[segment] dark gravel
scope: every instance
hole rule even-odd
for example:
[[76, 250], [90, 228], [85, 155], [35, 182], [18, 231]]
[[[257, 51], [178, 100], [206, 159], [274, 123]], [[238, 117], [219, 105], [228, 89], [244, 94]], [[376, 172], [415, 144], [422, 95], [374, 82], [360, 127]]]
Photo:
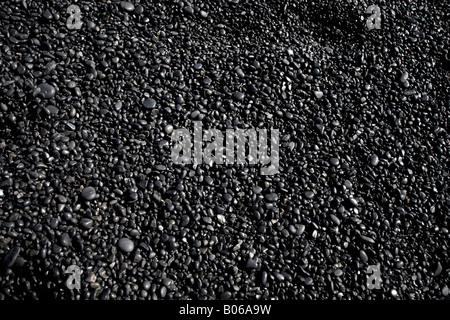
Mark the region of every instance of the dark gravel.
[[[368, 30], [366, 25], [368, 1], [259, 1], [255, 0], [153, 1], [10, 1], [1, 1], [0, 12], [0, 300], [31, 299], [353, 299], [449, 299], [450, 253], [449, 140], [449, 1], [376, 1], [382, 12], [381, 30]], [[275, 175], [260, 175], [260, 165], [177, 165], [171, 161], [171, 132], [184, 127], [193, 132], [193, 121], [202, 121], [203, 129], [276, 128], [280, 133], [280, 172]], [[80, 291], [67, 289], [65, 269], [74, 264], [82, 270]], [[368, 290], [366, 271], [369, 265], [379, 265], [382, 279], [381, 289]], [[79, 29], [67, 26], [69, 5], [79, 5], [82, 23]]]

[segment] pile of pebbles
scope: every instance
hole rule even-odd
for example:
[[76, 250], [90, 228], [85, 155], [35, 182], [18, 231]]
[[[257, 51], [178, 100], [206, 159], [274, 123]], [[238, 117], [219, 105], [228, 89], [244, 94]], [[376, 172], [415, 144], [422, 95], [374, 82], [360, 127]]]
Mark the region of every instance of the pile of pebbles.
[[[382, 19], [381, 30], [366, 28], [368, 1], [267, 1], [257, 0], [51, 1], [7, 0], [0, 7], [0, 299], [402, 299], [449, 299], [449, 251], [450, 206], [449, 187], [449, 5], [447, 1], [378, 1]], [[181, 128], [193, 129], [193, 121], [202, 121], [204, 129], [275, 128], [280, 132], [280, 174], [263, 176], [258, 165], [175, 165], [170, 159], [172, 131]], [[366, 270], [369, 265], [379, 265], [382, 281], [380, 289], [368, 289]], [[68, 289], [66, 269], [75, 264], [81, 272], [80, 289]], [[68, 6], [79, 6], [82, 27], [70, 28]]]

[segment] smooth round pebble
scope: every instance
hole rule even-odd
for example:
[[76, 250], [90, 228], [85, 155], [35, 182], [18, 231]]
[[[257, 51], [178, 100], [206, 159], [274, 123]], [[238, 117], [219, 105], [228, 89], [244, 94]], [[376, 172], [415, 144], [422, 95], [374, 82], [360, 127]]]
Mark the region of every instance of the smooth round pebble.
[[87, 187], [83, 189], [81, 194], [84, 199], [89, 201], [94, 199], [96, 196], [96, 192], [94, 188], [90, 186]]
[[127, 238], [121, 238], [120, 240], [119, 238], [118, 245], [119, 247], [123, 252], [128, 253], [132, 252], [134, 248], [134, 242], [131, 240]]
[[50, 99], [54, 97], [56, 93], [56, 88], [53, 86], [47, 83], [43, 83], [38, 86], [38, 87], [40, 90], [40, 92], [45, 99]]

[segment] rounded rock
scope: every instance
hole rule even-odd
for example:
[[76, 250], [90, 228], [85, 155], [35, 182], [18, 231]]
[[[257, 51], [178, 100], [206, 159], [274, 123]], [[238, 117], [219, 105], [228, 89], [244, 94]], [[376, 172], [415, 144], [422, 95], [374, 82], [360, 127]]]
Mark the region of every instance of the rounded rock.
[[172, 133], [174, 128], [173, 127], [171, 124], [169, 124], [164, 127], [164, 131], [168, 134], [171, 134]]
[[370, 158], [370, 164], [373, 166], [377, 166], [379, 162], [379, 159], [377, 155], [372, 155]]
[[143, 103], [144, 108], [149, 109], [151, 109], [155, 108], [156, 104], [156, 102], [154, 99], [150, 98], [147, 98], [149, 99], [145, 99]]
[[338, 166], [340, 162], [338, 158], [333, 158], [335, 157], [331, 158], [330, 159], [330, 163], [334, 166]]
[[314, 196], [314, 192], [312, 191], [306, 191], [304, 194], [307, 199], [312, 199]]
[[119, 247], [123, 252], [128, 253], [132, 252], [134, 249], [134, 242], [131, 240], [127, 238], [121, 238], [120, 240], [119, 238], [118, 245]]
[[84, 199], [88, 201], [93, 200], [96, 196], [96, 192], [94, 188], [90, 186], [89, 186], [85, 188], [84, 188], [81, 194]]
[[45, 99], [50, 99], [54, 97], [56, 93], [56, 88], [53, 86], [47, 83], [43, 83], [38, 86], [40, 92]]
[[277, 194], [275, 193], [270, 193], [265, 195], [266, 200], [270, 202], [274, 202], [278, 200], [279, 198]]
[[62, 233], [60, 236], [59, 241], [60, 239], [60, 244], [65, 247], [69, 247], [71, 244], [72, 243], [71, 240], [70, 236], [66, 233]]
[[237, 101], [241, 101], [245, 98], [245, 94], [241, 92], [234, 92], [232, 95], [233, 99], [235, 99]]
[[134, 10], [135, 8], [135, 7], [132, 3], [125, 1], [121, 1], [121, 4], [120, 2], [122, 9], [124, 9], [126, 11], [130, 12]]

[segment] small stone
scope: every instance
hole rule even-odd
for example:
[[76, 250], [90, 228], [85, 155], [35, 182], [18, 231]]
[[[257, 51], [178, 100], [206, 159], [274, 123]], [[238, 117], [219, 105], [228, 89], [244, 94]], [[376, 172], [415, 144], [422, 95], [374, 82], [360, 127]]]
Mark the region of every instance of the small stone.
[[167, 288], [164, 286], [163, 285], [160, 289], [160, 294], [161, 298], [164, 298], [166, 296], [167, 292]]
[[147, 98], [149, 99], [145, 99], [143, 103], [144, 108], [149, 109], [151, 109], [155, 108], [156, 104], [156, 102], [154, 99], [150, 98]]
[[323, 135], [325, 130], [325, 126], [321, 124], [316, 124], [315, 127], [319, 134], [322, 135]]
[[288, 228], [289, 232], [292, 234], [296, 234], [297, 230], [293, 225], [289, 225]]
[[334, 214], [330, 214], [330, 217], [333, 222], [338, 226], [340, 225], [340, 221], [338, 217], [337, 218]]
[[190, 221], [190, 217], [187, 215], [183, 215], [182, 214], [180, 223], [182, 227], [184, 227], [188, 225]]
[[109, 300], [110, 296], [111, 290], [110, 288], [106, 288], [104, 289], [103, 289], [99, 296], [98, 295], [99, 300]]
[[357, 207], [358, 206], [358, 202], [355, 198], [351, 197], [350, 199], [349, 197], [349, 202], [353, 207]]
[[275, 279], [276, 279], [281, 282], [283, 282], [285, 279], [284, 275], [282, 273], [278, 272], [274, 272], [274, 275]]
[[46, 83], [43, 83], [39, 85], [38, 88], [44, 99], [50, 99], [54, 97], [56, 93], [56, 91], [55, 87], [51, 85]]
[[339, 159], [337, 158], [332, 157], [334, 158], [330, 158], [330, 163], [334, 166], [338, 166], [339, 164]]
[[353, 185], [351, 181], [347, 180], [345, 180], [343, 186], [344, 184], [345, 188], [349, 190], [352, 189]]
[[233, 98], [238, 101], [242, 101], [244, 99], [245, 95], [244, 93], [240, 92], [234, 92], [232, 95]]
[[143, 285], [142, 285], [144, 290], [149, 290], [151, 287], [151, 282], [147, 280], [146, 279], [143, 283]]
[[268, 193], [270, 194], [266, 194], [265, 199], [266, 197], [266, 200], [270, 202], [274, 202], [278, 200], [279, 197], [278, 196], [276, 193]]
[[226, 219], [224, 215], [220, 214], [218, 214], [217, 217], [218, 221], [223, 224], [224, 224], [226, 223]]
[[6, 179], [2, 182], [0, 183], [0, 187], [9, 187], [13, 185], [13, 180], [12, 178], [8, 178]]
[[89, 283], [91, 283], [95, 282], [97, 278], [95, 274], [92, 272], [88, 272], [90, 273], [86, 276], [85, 281]]
[[262, 192], [262, 188], [258, 186], [254, 186], [256, 187], [253, 187], [253, 192], [256, 194], [260, 194]]
[[377, 166], [379, 162], [379, 159], [377, 155], [372, 155], [370, 158], [370, 164], [373, 166]]
[[258, 91], [258, 90], [255, 86], [254, 84], [250, 84], [248, 87], [248, 92], [253, 95], [257, 93]]
[[397, 290], [393, 289], [391, 291], [391, 296], [395, 298], [399, 295], [398, 294]]
[[314, 94], [317, 99], [321, 99], [323, 96], [323, 92], [321, 91], [314, 91]]
[[189, 15], [193, 16], [194, 14], [194, 9], [190, 6], [184, 6], [183, 9], [184, 12]]
[[119, 248], [123, 251], [127, 253], [129, 253], [133, 251], [134, 249], [134, 242], [131, 240], [127, 238], [121, 238], [120, 240], [119, 238], [118, 244]]
[[360, 238], [364, 241], [374, 244], [376, 242], [371, 238], [362, 234], [360, 234]]
[[256, 269], [257, 267], [257, 261], [253, 259], [248, 259], [246, 264], [246, 268], [249, 269]]
[[94, 199], [96, 196], [96, 192], [94, 188], [90, 186], [85, 188], [84, 188], [81, 195], [84, 199], [89, 201]]
[[20, 247], [14, 247], [7, 253], [3, 261], [3, 265], [8, 268], [12, 267], [16, 261], [19, 255], [20, 251]]
[[42, 15], [45, 19], [50, 20], [54, 17], [53, 16], [52, 14], [49, 10], [45, 10]]
[[71, 240], [70, 236], [66, 233], [62, 233], [59, 238], [60, 244], [65, 247], [69, 247], [71, 244]]
[[140, 5], [136, 7], [134, 11], [134, 13], [138, 14], [142, 14], [144, 11], [144, 7]]
[[121, 4], [120, 2], [122, 9], [124, 9], [126, 11], [130, 12], [134, 10], [135, 8], [135, 7], [132, 3], [125, 1], [121, 1]]
[[364, 262], [362, 263], [367, 263], [369, 259], [365, 251], [364, 250], [360, 250], [359, 255], [361, 259]]
[[309, 286], [313, 284], [313, 279], [310, 277], [306, 277], [308, 278], [305, 278], [304, 282], [306, 286]]
[[230, 299], [232, 295], [229, 291], [227, 291], [223, 292], [220, 296], [221, 301], [222, 300], [226, 300]]
[[299, 225], [298, 226], [297, 231], [299, 235], [303, 234], [303, 231], [304, 233], [306, 227], [304, 226], [306, 225], [301, 224]]
[[400, 78], [400, 81], [403, 83], [407, 81], [409, 76], [410, 75], [406, 72], [402, 74]]
[[49, 114], [54, 114], [54, 115], [59, 113], [59, 109], [56, 107], [52, 105], [50, 105], [46, 107], [48, 111]]
[[400, 270], [401, 269], [405, 266], [404, 265], [403, 261], [397, 261], [395, 264], [395, 268]]
[[173, 127], [173, 126], [169, 124], [167, 125], [166, 125], [164, 129], [167, 134], [171, 134], [172, 133], [174, 128]]
[[200, 111], [199, 110], [195, 110], [190, 114], [192, 115], [190, 115], [192, 119], [193, 119], [197, 118], [200, 114]]
[[442, 266], [440, 262], [438, 262], [435, 270], [433, 274], [434, 277], [439, 276], [437, 275], [441, 274], [442, 270]]
[[88, 229], [92, 228], [93, 224], [93, 220], [88, 218], [82, 218], [80, 222], [80, 224], [81, 224], [83, 228]]
[[342, 276], [343, 272], [341, 269], [337, 269], [334, 271], [334, 275], [338, 277]]
[[227, 202], [231, 202], [233, 198], [232, 195], [231, 195], [227, 193], [222, 196], [223, 200]]
[[312, 199], [314, 196], [314, 192], [310, 191], [306, 191], [304, 194], [307, 199]]
[[202, 218], [203, 222], [205, 222], [207, 224], [212, 224], [212, 220], [211, 217], [203, 216]]
[[264, 285], [268, 284], [267, 283], [268, 277], [268, 273], [265, 271], [263, 271], [261, 277], [261, 283]]
[[205, 177], [204, 181], [207, 182], [205, 183], [211, 186], [214, 184], [214, 180], [210, 177]]

